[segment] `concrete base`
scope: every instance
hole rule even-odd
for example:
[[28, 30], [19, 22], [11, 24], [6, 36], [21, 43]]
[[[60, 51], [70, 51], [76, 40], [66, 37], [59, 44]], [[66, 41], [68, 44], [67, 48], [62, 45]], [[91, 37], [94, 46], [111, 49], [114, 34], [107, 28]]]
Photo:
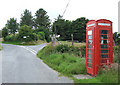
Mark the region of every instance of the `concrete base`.
[[87, 79], [94, 78], [92, 76], [88, 75], [78, 74], [80, 75], [74, 75], [75, 78], [80, 79]]

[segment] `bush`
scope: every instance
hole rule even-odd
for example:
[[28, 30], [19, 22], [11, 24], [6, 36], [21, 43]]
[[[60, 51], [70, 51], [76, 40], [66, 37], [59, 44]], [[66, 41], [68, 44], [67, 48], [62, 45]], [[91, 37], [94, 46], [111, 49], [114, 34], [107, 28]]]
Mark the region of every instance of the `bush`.
[[6, 36], [8, 36], [8, 30], [5, 26], [2, 30], [2, 37], [5, 39]]
[[75, 47], [73, 46], [69, 46], [66, 44], [63, 45], [63, 44], [56, 46], [56, 51], [62, 53], [67, 53], [72, 54], [70, 53], [77, 55], [75, 56], [85, 57], [86, 55], [86, 46]]
[[69, 47], [66, 43], [65, 45], [61, 44], [61, 45], [56, 46], [56, 51], [59, 52], [64, 53], [69, 51]]
[[86, 57], [86, 45], [84, 45], [80, 47], [81, 55], [82, 57]]
[[45, 39], [45, 33], [43, 32], [38, 32], [38, 39], [43, 40]]
[[87, 57], [85, 56], [86, 54], [86, 46], [75, 47], [73, 46], [68, 46], [66, 43], [65, 45], [61, 44], [62, 45], [52, 46], [50, 45], [45, 47], [41, 50], [39, 50], [43, 53], [46, 53], [46, 56], [48, 54], [49, 56], [50, 53], [54, 53], [58, 52], [59, 53], [66, 53], [73, 54], [78, 57]]
[[40, 56], [47, 55], [45, 56], [52, 54], [50, 53], [55, 53], [56, 51], [55, 52], [55, 47], [54, 47], [50, 45], [43, 48], [43, 49], [39, 51], [37, 55]]
[[12, 35], [14, 34], [12, 34], [7, 36], [3, 39], [6, 41], [18, 41], [18, 34]]
[[12, 40], [10, 35], [7, 36], [3, 39], [6, 41], [11, 41]]
[[114, 46], [113, 49], [113, 62], [117, 62], [118, 63], [119, 62], [120, 63], [119, 59], [120, 61], [120, 51], [119, 53], [120, 49], [120, 46]]
[[[25, 25], [23, 26], [21, 26], [19, 30], [19, 38], [22, 42], [23, 41], [27, 42], [37, 40], [37, 36], [36, 33], [33, 33], [33, 29], [29, 26]], [[25, 37], [27, 38], [24, 38]]]
[[45, 33], [45, 40], [48, 42], [52, 41], [51, 40], [50, 36], [50, 32], [48, 28], [47, 30], [45, 27], [40, 26], [41, 27], [37, 27], [39, 28], [34, 30], [34, 31], [37, 35], [39, 31], [40, 32], [44, 32], [44, 34], [42, 33], [40, 34], [44, 35]]

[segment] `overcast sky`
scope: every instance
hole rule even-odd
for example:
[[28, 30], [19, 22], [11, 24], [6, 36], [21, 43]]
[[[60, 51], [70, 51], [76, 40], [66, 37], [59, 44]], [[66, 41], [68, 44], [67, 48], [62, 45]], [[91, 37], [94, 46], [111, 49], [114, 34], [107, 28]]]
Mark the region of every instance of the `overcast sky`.
[[[117, 32], [118, 30], [118, 1], [120, 1], [120, 0], [71, 0], [67, 10], [63, 18], [66, 19], [70, 20], [74, 20], [80, 17], [85, 17], [91, 20], [92, 19], [96, 19], [94, 20], [101, 19], [107, 19], [112, 21], [113, 23], [113, 32]], [[17, 18], [17, 22], [21, 21], [20, 20], [21, 15], [25, 9], [31, 10], [33, 17], [35, 13], [39, 8], [42, 8], [47, 11], [49, 16], [52, 21], [60, 14], [62, 15], [67, 3], [68, 3], [69, 0], [1, 0], [0, 3], [0, 29], [3, 28], [9, 19], [15, 17], [13, 18]]]

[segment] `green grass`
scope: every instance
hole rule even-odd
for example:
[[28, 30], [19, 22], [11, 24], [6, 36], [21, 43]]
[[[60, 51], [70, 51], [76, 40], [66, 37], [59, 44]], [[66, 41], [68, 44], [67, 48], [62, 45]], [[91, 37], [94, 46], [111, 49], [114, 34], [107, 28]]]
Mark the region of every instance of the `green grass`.
[[6, 44], [10, 44], [19, 45], [23, 42], [17, 41], [8, 41], [10, 42], [6, 41], [2, 41], [2, 43]]
[[80, 58], [76, 57], [73, 55], [71, 55], [67, 53], [59, 54], [61, 53], [53, 53], [49, 55], [46, 56], [42, 55], [41, 54], [39, 50], [38, 55], [38, 57], [42, 59], [46, 64], [55, 70], [65, 75], [72, 76], [74, 74], [86, 74], [86, 71], [85, 58]]
[[[60, 41], [61, 45], [62, 44], [72, 45], [72, 42], [68, 41]], [[78, 43], [74, 42], [74, 46], [79, 47], [87, 44], [85, 43]]]
[[105, 69], [104, 67], [101, 71], [100, 69], [100, 75], [99, 73], [97, 77], [101, 82], [110, 83], [118, 83], [118, 68], [114, 67], [112, 67], [112, 69], [107, 67]]
[[16, 41], [2, 41], [2, 43], [7, 44], [20, 45], [37, 45], [45, 43], [47, 41], [38, 40], [40, 41], [34, 41], [28, 42]]
[[75, 83], [118, 83], [118, 68], [113, 67], [111, 68], [105, 67], [107, 68], [102, 68], [97, 76], [98, 77], [95, 77], [91, 79], [79, 79], [73, 78]]
[[0, 39], [0, 43], [2, 43], [3, 39], [1, 37]]
[[62, 53], [55, 50], [56, 46], [48, 46], [44, 48], [38, 52], [37, 56], [43, 60], [43, 62], [47, 64], [48, 66], [62, 74], [62, 75], [67, 76], [73, 79], [74, 81], [74, 83], [118, 83], [118, 70], [117, 68], [113, 68], [117, 65], [113, 66], [112, 70], [111, 68], [107, 68], [100, 70], [99, 75], [98, 73], [97, 77], [90, 79], [77, 79], [73, 77], [73, 75], [80, 74], [87, 74], [86, 69], [86, 60], [84, 56], [83, 58], [81, 57], [76, 56], [74, 53], [69, 54], [71, 53]]
[[[0, 38], [0, 43], [2, 43], [2, 38]], [[0, 44], [0, 50], [2, 50], [2, 46]]]
[[2, 46], [0, 44], [0, 50], [2, 50]]

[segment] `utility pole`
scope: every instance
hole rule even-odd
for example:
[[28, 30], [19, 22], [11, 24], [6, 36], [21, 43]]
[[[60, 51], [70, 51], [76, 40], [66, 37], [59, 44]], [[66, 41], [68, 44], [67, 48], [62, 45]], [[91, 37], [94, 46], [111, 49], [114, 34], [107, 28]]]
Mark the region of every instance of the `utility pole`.
[[[52, 42], [53, 47], [56, 43], [57, 40], [58, 44], [62, 44], [56, 39], [56, 24], [55, 26], [55, 34], [54, 34], [51, 36]], [[61, 17], [61, 19], [62, 19], [68, 7], [71, 0], [69, 0], [63, 13]], [[73, 44], [73, 43], [72, 42], [72, 44]]]
[[63, 17], [68, 7], [71, 0], [69, 0], [63, 13], [62, 16]]
[[71, 34], [72, 41], [72, 45], [74, 45], [73, 38], [73, 34]]

